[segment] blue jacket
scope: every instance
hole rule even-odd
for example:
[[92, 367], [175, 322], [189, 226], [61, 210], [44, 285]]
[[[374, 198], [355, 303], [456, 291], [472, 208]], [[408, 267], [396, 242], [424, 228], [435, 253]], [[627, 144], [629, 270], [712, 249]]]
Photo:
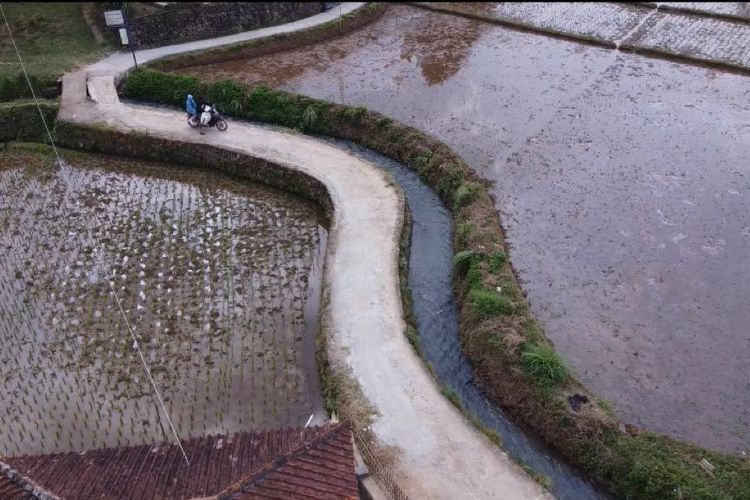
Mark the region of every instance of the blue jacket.
[[187, 97], [186, 104], [186, 111], [192, 115], [196, 115], [197, 111], [197, 107], [196, 102], [193, 97], [190, 93]]

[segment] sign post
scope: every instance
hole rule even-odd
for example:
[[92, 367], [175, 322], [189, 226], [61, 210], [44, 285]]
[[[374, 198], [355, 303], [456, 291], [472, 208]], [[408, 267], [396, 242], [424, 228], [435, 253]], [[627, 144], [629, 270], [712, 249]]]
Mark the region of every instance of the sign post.
[[129, 47], [131, 51], [136, 69], [138, 68], [134, 47], [130, 41], [129, 25], [124, 10], [111, 10], [104, 12], [106, 26], [112, 28], [118, 29], [119, 34], [122, 45], [125, 45]]

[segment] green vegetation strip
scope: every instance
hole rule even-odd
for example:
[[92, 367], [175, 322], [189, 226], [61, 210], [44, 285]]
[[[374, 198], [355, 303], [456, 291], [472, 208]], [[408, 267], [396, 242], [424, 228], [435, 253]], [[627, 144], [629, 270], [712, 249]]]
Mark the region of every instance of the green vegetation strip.
[[[19, 141], [48, 142], [48, 137], [36, 105], [33, 100], [19, 100], [7, 103], [0, 103], [0, 141], [8, 141], [12, 140]], [[55, 101], [40, 100], [40, 107], [45, 120], [48, 126], [52, 127], [57, 111], [58, 105]]]
[[[37, 3], [31, 2], [7, 3], [3, 2], [3, 8], [34, 88], [37, 94], [51, 96], [58, 92], [57, 79], [66, 72], [77, 66], [100, 58], [108, 50], [98, 43], [82, 16], [81, 3]], [[0, 29], [3, 41], [0, 45], [0, 102], [32, 97], [30, 93], [15, 51], [7, 32], [7, 28], [3, 25]]]
[[[132, 99], [182, 107], [188, 92], [215, 103], [230, 116], [294, 128], [307, 133], [326, 135], [352, 141], [413, 168], [428, 185], [432, 186], [453, 213], [455, 228], [455, 291], [460, 309], [462, 343], [485, 392], [518, 422], [540, 435], [549, 445], [617, 495], [628, 498], [750, 498], [750, 461], [743, 458], [711, 451], [621, 424], [605, 403], [600, 402], [571, 377], [562, 360], [544, 336], [530, 312], [506, 256], [503, 231], [486, 186], [461, 159], [444, 144], [418, 130], [399, 123], [378, 113], [260, 87], [249, 88], [228, 80], [208, 84], [191, 77], [168, 74], [145, 68], [133, 72], [124, 83], [125, 96]], [[582, 403], [574, 409], [567, 399], [575, 394]]]

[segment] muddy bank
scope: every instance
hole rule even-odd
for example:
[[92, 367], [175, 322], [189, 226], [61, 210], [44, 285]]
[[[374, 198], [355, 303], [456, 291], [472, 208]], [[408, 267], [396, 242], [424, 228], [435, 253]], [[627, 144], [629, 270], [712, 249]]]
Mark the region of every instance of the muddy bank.
[[391, 8], [381, 20], [341, 39], [277, 55], [189, 70], [202, 76], [230, 77], [252, 83], [262, 83], [329, 100], [367, 107], [432, 133], [452, 147], [482, 176], [496, 182], [493, 194], [507, 230], [513, 260], [535, 314], [584, 385], [614, 403], [617, 413], [629, 422], [708, 446], [737, 452], [749, 448], [750, 392], [746, 382], [750, 345], [744, 326], [749, 323], [741, 299], [749, 295], [750, 269], [747, 265], [748, 159], [742, 108], [750, 93], [750, 85], [745, 77], [608, 51], [399, 6]]
[[[107, 282], [115, 288], [181, 438], [212, 433], [228, 433], [255, 428], [304, 425], [311, 414], [323, 411], [314, 358], [318, 298], [326, 236], [321, 209], [312, 202], [262, 186], [197, 169], [70, 152], [64, 155], [71, 163], [57, 171], [48, 150], [13, 147], [0, 154], [0, 243], [4, 249], [0, 269], [0, 334], [4, 342], [0, 375], [6, 389], [0, 414], [0, 455], [55, 452], [135, 444], [166, 440], [154, 398]], [[97, 264], [84, 224], [86, 219], [113, 274]]]

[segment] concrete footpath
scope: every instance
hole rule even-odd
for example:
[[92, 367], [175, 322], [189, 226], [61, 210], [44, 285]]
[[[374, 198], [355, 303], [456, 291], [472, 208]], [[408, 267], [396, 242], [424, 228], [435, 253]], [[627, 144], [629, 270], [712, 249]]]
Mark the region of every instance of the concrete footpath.
[[[325, 12], [289, 23], [226, 36], [183, 43], [149, 49], [135, 50], [136, 61], [140, 64], [171, 55], [217, 47], [252, 40], [259, 39], [283, 33], [289, 33], [324, 24], [352, 12], [365, 5], [365, 2], [342, 2], [341, 5]], [[86, 70], [89, 75], [119, 75], [130, 70], [134, 66], [133, 55], [129, 52], [119, 52], [103, 59], [87, 67]]]
[[[399, 237], [403, 222], [404, 199], [380, 169], [324, 142], [292, 132], [276, 131], [246, 123], [230, 121], [226, 133], [210, 129], [204, 136], [186, 125], [183, 112], [120, 103], [113, 82], [131, 67], [131, 54], [116, 54], [82, 71], [65, 75], [59, 120], [85, 124], [100, 123], [124, 131], [135, 131], [169, 139], [221, 147], [295, 169], [319, 179], [328, 188], [335, 209], [329, 235], [325, 275], [330, 301], [323, 313], [333, 348], [329, 354], [335, 366], [345, 366], [357, 381], [364, 396], [377, 413], [371, 428], [379, 443], [394, 452], [391, 471], [398, 485], [412, 498], [474, 498], [523, 499], [546, 498], [551, 496], [469, 423], [441, 394], [438, 387], [404, 336], [405, 325], [400, 297], [398, 267]], [[300, 29], [331, 20], [330, 12], [302, 21], [233, 36], [141, 51], [137, 55], [140, 62], [157, 57]], [[343, 12], [354, 10], [358, 4], [344, 4]]]

